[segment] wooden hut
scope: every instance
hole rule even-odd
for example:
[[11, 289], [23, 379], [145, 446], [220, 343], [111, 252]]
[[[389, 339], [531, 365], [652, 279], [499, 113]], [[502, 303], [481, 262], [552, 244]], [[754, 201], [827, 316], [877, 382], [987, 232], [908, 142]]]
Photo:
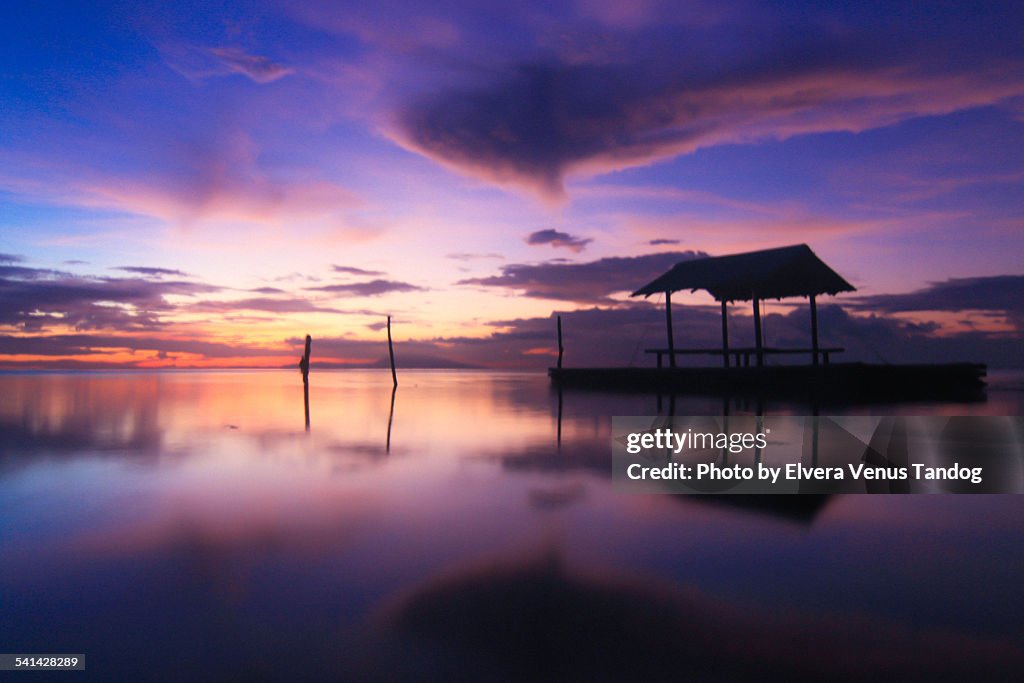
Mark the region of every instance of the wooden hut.
[[[939, 364], [870, 364], [861, 362], [829, 363], [829, 355], [845, 350], [839, 347], [821, 347], [818, 334], [817, 296], [856, 291], [854, 287], [823, 262], [806, 244], [684, 261], [633, 293], [633, 297], [665, 293], [667, 348], [645, 349], [658, 356], [657, 367], [599, 367], [567, 368], [562, 365], [561, 323], [559, 319], [559, 365], [548, 370], [552, 381], [560, 387], [618, 391], [644, 391], [725, 395], [765, 395], [835, 402], [911, 400], [984, 400], [985, 365], [967, 362]], [[676, 348], [672, 320], [672, 293], [683, 290], [709, 292], [722, 306], [722, 345], [714, 348]], [[808, 298], [811, 316], [810, 346], [806, 348], [779, 348], [766, 346], [763, 340], [760, 305], [765, 299], [784, 299], [795, 297]], [[752, 301], [755, 337], [753, 347], [730, 346], [727, 313], [728, 303]], [[677, 367], [676, 356], [684, 354], [704, 354], [721, 357], [723, 367]], [[766, 366], [764, 356], [776, 354], [810, 354], [811, 363]], [[663, 367], [662, 358], [668, 355], [669, 368]]]
[[[755, 355], [758, 368], [763, 366], [765, 353], [810, 353], [814, 366], [822, 355], [819, 344], [816, 297], [823, 294], [833, 295], [843, 292], [856, 291], [854, 287], [822, 261], [806, 244], [777, 248], [681, 262], [651, 282], [635, 291], [631, 296], [648, 296], [661, 292], [665, 294], [667, 336], [668, 348], [647, 350], [658, 354], [660, 367], [662, 354], [668, 354], [670, 367], [676, 367], [677, 353], [719, 353], [718, 349], [676, 349], [672, 321], [671, 293], [682, 290], [706, 290], [721, 304], [722, 324], [722, 347], [720, 351], [724, 367], [729, 367], [730, 350], [728, 332], [727, 307], [730, 302], [753, 301], [754, 349], [732, 350], [738, 362], [741, 352], [748, 361], [752, 351]], [[809, 299], [811, 318], [811, 347], [807, 349], [766, 349], [763, 342], [760, 306], [761, 300], [805, 297]], [[826, 354], [842, 349], [827, 349]]]

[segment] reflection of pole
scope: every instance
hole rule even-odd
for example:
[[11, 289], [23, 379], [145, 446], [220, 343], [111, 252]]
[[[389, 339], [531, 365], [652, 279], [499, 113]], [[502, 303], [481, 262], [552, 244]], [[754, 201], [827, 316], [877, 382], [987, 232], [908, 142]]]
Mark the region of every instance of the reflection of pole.
[[[729, 400], [727, 396], [723, 398], [722, 404], [723, 423], [722, 432], [728, 435], [730, 434], [729, 427]], [[728, 447], [724, 447], [722, 450], [722, 462], [724, 466], [728, 461]]]
[[[757, 412], [756, 421], [756, 433], [760, 434], [764, 433], [763, 420], [763, 414], [759, 407]], [[761, 463], [762, 450], [760, 447], [755, 445], [755, 464]]]
[[813, 425], [812, 440], [812, 459], [811, 466], [816, 468], [818, 461], [819, 427], [819, 408], [816, 398], [812, 406], [812, 421]]
[[818, 462], [819, 440], [819, 417], [815, 415], [811, 418], [813, 423], [812, 446], [812, 467], [817, 467]]
[[729, 367], [729, 348], [728, 325], [728, 320], [727, 301], [723, 300], [721, 304], [722, 344], [723, 366], [727, 368]]
[[309, 401], [309, 389], [308, 378], [310, 366], [311, 340], [311, 336], [307, 334], [305, 340], [304, 356], [300, 359], [299, 365], [303, 380], [304, 394], [305, 428], [309, 432], [310, 424]]
[[812, 342], [812, 362], [816, 367], [819, 363], [819, 347], [818, 326], [816, 297], [812, 293], [809, 298], [811, 322]]
[[557, 426], [556, 445], [560, 448], [562, 436], [563, 401], [563, 393], [561, 385], [558, 386], [558, 401]]
[[305, 428], [307, 432], [310, 430], [310, 422], [309, 399], [309, 392], [308, 381], [304, 381], [304, 404], [305, 424]]
[[760, 300], [758, 296], [754, 294], [753, 299], [753, 308], [755, 335], [755, 344], [757, 363], [757, 367], [763, 367], [764, 363], [763, 341], [762, 330], [762, 325], [760, 307]]
[[387, 318], [387, 328], [388, 344], [390, 363], [391, 372], [393, 380], [393, 387], [397, 388], [398, 384], [395, 363], [391, 330], [391, 317], [390, 314]]
[[392, 425], [394, 412], [396, 392], [397, 392], [397, 382], [392, 391], [389, 416], [387, 427], [386, 452], [390, 453], [390, 446]]

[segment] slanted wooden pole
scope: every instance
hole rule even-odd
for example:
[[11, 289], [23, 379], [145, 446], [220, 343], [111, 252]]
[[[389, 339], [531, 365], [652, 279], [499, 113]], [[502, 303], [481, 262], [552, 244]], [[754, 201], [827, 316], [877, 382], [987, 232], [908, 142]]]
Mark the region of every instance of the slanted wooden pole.
[[310, 365], [311, 341], [311, 336], [307, 334], [305, 340], [305, 344], [304, 353], [299, 363], [299, 367], [302, 374], [304, 383], [308, 381], [308, 377]]
[[393, 388], [398, 386], [394, 355], [391, 328], [391, 318], [390, 314], [387, 318], [387, 328], [388, 346], [391, 372], [393, 380]]
[[724, 299], [721, 303], [722, 339], [723, 359], [723, 366], [727, 368], [730, 366], [729, 357], [729, 343], [728, 330], [727, 307], [727, 303]]
[[676, 365], [676, 360], [673, 327], [671, 303], [671, 292], [667, 290], [665, 294], [666, 312], [667, 336], [670, 367], [675, 369]]
[[309, 398], [309, 390], [308, 377], [310, 366], [311, 342], [311, 336], [307, 334], [305, 340], [305, 344], [304, 353], [299, 363], [299, 367], [303, 378], [304, 394], [305, 427], [308, 432], [310, 425]]
[[753, 308], [755, 335], [755, 343], [757, 362], [757, 367], [763, 367], [764, 363], [763, 341], [762, 334], [762, 328], [760, 308], [760, 300], [758, 296], [754, 294], [753, 299]]
[[812, 294], [809, 298], [811, 322], [812, 358], [813, 365], [817, 366], [819, 363], [819, 349], [818, 326], [817, 315], [816, 296]]
[[557, 333], [558, 351], [557, 368], [562, 369], [564, 349], [563, 343], [562, 322], [560, 314], [557, 318]]

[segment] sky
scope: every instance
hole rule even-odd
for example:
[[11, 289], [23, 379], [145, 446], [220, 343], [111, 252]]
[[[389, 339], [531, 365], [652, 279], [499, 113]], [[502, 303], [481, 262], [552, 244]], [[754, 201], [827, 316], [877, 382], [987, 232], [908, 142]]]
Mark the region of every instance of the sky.
[[[632, 300], [627, 294], [682, 260], [805, 242], [858, 290], [820, 301], [822, 342], [847, 347], [847, 360], [976, 360], [997, 367], [1024, 367], [1024, 49], [1020, 3], [890, 2], [837, 3], [683, 2], [588, 0], [501, 3], [443, 0], [433, 3], [354, 0], [350, 2], [7, 2], [0, 15], [0, 368], [185, 367], [277, 367], [296, 363], [305, 333], [314, 336], [313, 364], [340, 367], [384, 363], [386, 315], [392, 316], [399, 365], [543, 368], [554, 361], [554, 315], [564, 316], [567, 365], [648, 363], [640, 349], [664, 343], [660, 300]], [[718, 308], [706, 293], [674, 296], [679, 346], [719, 343]], [[769, 344], [807, 345], [809, 319], [804, 301], [767, 302], [764, 329]], [[730, 308], [733, 340], [751, 337], [749, 306]]]

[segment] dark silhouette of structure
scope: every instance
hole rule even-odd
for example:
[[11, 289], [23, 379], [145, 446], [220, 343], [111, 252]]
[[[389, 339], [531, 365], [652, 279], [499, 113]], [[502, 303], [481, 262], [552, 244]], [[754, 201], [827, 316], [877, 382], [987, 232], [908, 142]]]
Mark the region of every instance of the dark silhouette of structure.
[[558, 352], [557, 368], [562, 369], [564, 351], [561, 315], [557, 316], [557, 330]]
[[308, 380], [310, 365], [311, 341], [311, 336], [307, 334], [305, 340], [305, 344], [304, 353], [298, 364], [302, 374], [304, 393], [305, 427], [307, 431], [310, 429], [309, 395], [309, 384]]
[[[721, 304], [723, 340], [721, 352], [724, 367], [729, 367], [729, 345], [727, 321], [727, 304], [736, 301], [752, 301], [755, 333], [755, 352], [758, 367], [763, 367], [766, 350], [763, 343], [760, 307], [762, 300], [796, 297], [809, 297], [811, 312], [811, 349], [768, 350], [771, 352], [811, 352], [812, 365], [818, 365], [821, 352], [818, 341], [816, 296], [823, 294], [833, 295], [843, 292], [856, 291], [854, 287], [818, 258], [806, 244], [681, 262], [670, 270], [634, 292], [631, 296], [648, 295], [665, 292], [669, 365], [676, 368], [676, 353], [672, 323], [671, 292], [706, 290]], [[695, 349], [691, 352], [716, 353], [714, 349]]]
[[[855, 291], [854, 287], [823, 262], [805, 243], [786, 247], [684, 261], [636, 291], [631, 296], [665, 293], [667, 347], [644, 350], [657, 356], [657, 368], [610, 367], [602, 368], [549, 368], [549, 375], [558, 386], [603, 390], [658, 391], [735, 396], [744, 395], [775, 396], [833, 402], [920, 400], [983, 400], [985, 364], [961, 363], [903, 365], [852, 363], [831, 364], [831, 355], [846, 350], [841, 347], [821, 347], [818, 338], [817, 295]], [[722, 346], [713, 348], [677, 348], [673, 327], [671, 294], [681, 290], [709, 292], [722, 306]], [[761, 301], [781, 298], [808, 297], [811, 315], [810, 346], [806, 348], [777, 348], [764, 346], [761, 319]], [[728, 332], [727, 305], [738, 300], [753, 302], [754, 347], [731, 347]], [[721, 356], [721, 367], [677, 367], [678, 355], [700, 355]], [[811, 364], [767, 366], [766, 355], [810, 355]], [[663, 357], [668, 355], [668, 368], [663, 368]]]

